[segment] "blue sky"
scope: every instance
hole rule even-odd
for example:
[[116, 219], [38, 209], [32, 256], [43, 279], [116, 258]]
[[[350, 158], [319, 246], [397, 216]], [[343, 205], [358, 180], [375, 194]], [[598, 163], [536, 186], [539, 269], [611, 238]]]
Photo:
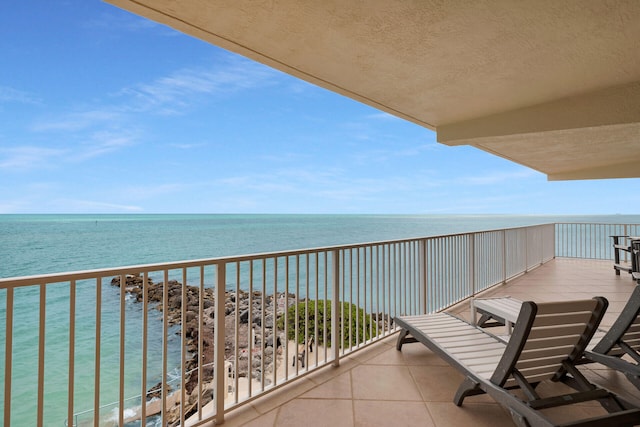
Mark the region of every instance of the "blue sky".
[[561, 214], [638, 213], [638, 179], [548, 182], [543, 174], [469, 147], [449, 147], [436, 143], [435, 133], [98, 1], [92, 0], [57, 1], [31, 0], [26, 2], [6, 1], [0, 5], [0, 213], [377, 213], [440, 214], [444, 213]]

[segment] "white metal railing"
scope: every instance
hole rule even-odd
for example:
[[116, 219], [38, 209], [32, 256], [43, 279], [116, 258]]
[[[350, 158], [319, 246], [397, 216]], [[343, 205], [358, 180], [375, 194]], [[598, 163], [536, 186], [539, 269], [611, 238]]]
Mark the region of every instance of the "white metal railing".
[[[614, 256], [613, 241], [611, 236], [640, 236], [640, 224], [614, 224], [592, 223], [556, 223], [556, 255], [560, 257], [566, 257], [613, 260]], [[628, 261], [629, 254], [625, 253], [626, 259], [623, 261]]]
[[[70, 420], [69, 424], [98, 426], [112, 421], [119, 425], [158, 416], [164, 426], [170, 421], [185, 425], [202, 425], [214, 419], [222, 423], [225, 411], [252, 400], [326, 364], [339, 364], [341, 357], [394, 333], [393, 316], [438, 311], [499, 283], [503, 283], [553, 258], [560, 238], [556, 225], [546, 225], [423, 238], [282, 252], [27, 277], [0, 279], [0, 332], [4, 341], [3, 364], [4, 395], [2, 405], [4, 424], [61, 425]], [[21, 331], [22, 319], [37, 319], [27, 340]], [[146, 392], [159, 382], [159, 398], [148, 401]]]

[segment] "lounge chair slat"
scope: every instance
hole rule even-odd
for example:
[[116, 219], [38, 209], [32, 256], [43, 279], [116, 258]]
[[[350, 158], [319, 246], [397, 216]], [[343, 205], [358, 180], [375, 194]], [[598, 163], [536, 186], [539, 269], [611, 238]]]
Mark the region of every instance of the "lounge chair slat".
[[501, 358], [504, 352], [504, 348], [502, 349], [496, 349], [488, 350], [480, 352], [476, 352], [462, 351], [453, 353], [458, 359], [467, 363], [473, 363], [469, 361], [478, 360], [489, 359], [493, 360], [493, 358]]
[[558, 316], [554, 315], [537, 316], [533, 327], [550, 326], [556, 325], [560, 323], [575, 324], [584, 324], [589, 321], [591, 316], [591, 312], [581, 312], [577, 313], [571, 313], [559, 315]]
[[571, 353], [571, 350], [575, 347], [572, 345], [570, 346], [561, 346], [544, 348], [540, 349], [530, 350], [523, 351], [519, 360], [524, 360], [535, 359], [557, 355], [564, 355], [566, 358], [566, 355]]
[[585, 325], [578, 325], [573, 324], [569, 325], [563, 325], [551, 327], [543, 327], [532, 329], [529, 336], [530, 339], [545, 338], [549, 337], [562, 336], [568, 336], [572, 335], [579, 334], [584, 330]]
[[552, 347], [573, 346], [576, 342], [576, 338], [571, 336], [561, 336], [557, 337], [551, 337], [535, 339], [528, 339], [524, 346], [523, 351], [527, 351]]
[[640, 324], [633, 324], [627, 329], [627, 333], [631, 333], [636, 332], [636, 333], [640, 332]]
[[595, 300], [573, 300], [571, 301], [564, 301], [550, 302], [538, 305], [538, 309], [537, 316], [548, 314], [559, 313], [580, 312], [585, 311], [592, 312], [596, 306]]
[[637, 349], [640, 345], [640, 337], [639, 337], [632, 339], [626, 339], [626, 335], [624, 341], [627, 345]]
[[542, 363], [537, 366], [526, 366], [518, 367], [518, 369], [525, 377], [529, 378], [535, 376], [547, 375], [549, 377], [553, 375], [557, 372], [557, 364], [554, 363], [550, 364], [546, 364]]
[[465, 353], [476, 354], [485, 354], [485, 352], [491, 352], [501, 354], [504, 352], [504, 345], [485, 345], [481, 346], [473, 346], [473, 348], [465, 347], [467, 348], [460, 347], [459, 349], [455, 349], [456, 353], [461, 355]]
[[467, 342], [467, 348], [471, 345], [475, 346], [476, 345], [491, 344], [497, 341], [496, 339], [491, 337], [488, 334], [482, 333], [481, 334], [470, 336], [466, 339], [463, 337], [456, 336], [454, 337], [443, 337], [439, 338], [439, 341], [446, 344], [454, 345], [458, 342], [463, 343]]
[[561, 368], [563, 360], [566, 360], [566, 355], [557, 354], [555, 355], [548, 355], [547, 357], [543, 357], [532, 359], [519, 360], [516, 366], [519, 369], [531, 368], [535, 368], [541, 366], [550, 366], [553, 372], [557, 372]]
[[629, 332], [623, 335], [623, 340], [627, 342], [640, 339], [640, 331], [634, 331], [630, 332], [629, 334]]

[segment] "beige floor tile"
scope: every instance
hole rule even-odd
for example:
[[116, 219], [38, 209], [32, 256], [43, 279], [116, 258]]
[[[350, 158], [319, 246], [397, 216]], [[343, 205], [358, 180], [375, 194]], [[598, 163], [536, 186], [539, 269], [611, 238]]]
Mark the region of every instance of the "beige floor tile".
[[312, 389], [315, 385], [313, 382], [305, 378], [302, 378], [289, 385], [284, 387], [254, 401], [252, 405], [262, 414], [266, 413]]
[[301, 396], [301, 398], [323, 398], [346, 399], [352, 399], [351, 372], [346, 372], [319, 385]]
[[325, 427], [329, 426], [334, 427], [350, 427], [354, 426], [352, 400], [333, 400], [311, 399], [296, 399], [280, 407], [276, 422], [277, 427]]
[[[607, 411], [600, 406], [570, 405], [571, 406], [566, 406], [542, 410], [542, 413], [557, 424], [566, 423], [573, 421], [584, 420], [589, 418], [607, 415]], [[606, 423], [602, 422], [603, 427], [607, 425]]]
[[341, 363], [337, 368], [331, 365], [321, 368], [316, 371], [309, 374], [306, 378], [313, 382], [313, 383], [317, 385], [322, 384], [329, 380], [337, 377], [341, 375], [350, 371], [354, 367], [358, 365], [353, 361], [349, 363]]
[[418, 401], [422, 400], [421, 396], [407, 367], [403, 366], [367, 365], [363, 365], [353, 369], [351, 373], [353, 392], [354, 399], [375, 400], [389, 400]]
[[514, 424], [510, 416], [497, 404], [493, 403], [487, 404], [465, 403], [463, 406], [459, 407], [452, 403], [438, 402], [428, 402], [427, 407], [438, 427], [454, 427], [465, 426], [484, 427], [513, 426]]
[[369, 401], [355, 400], [354, 405], [355, 427], [373, 427], [404, 426], [416, 426], [431, 427], [435, 426], [426, 406], [423, 402], [381, 401]]
[[623, 398], [639, 406], [640, 408], [640, 392], [622, 373], [606, 368], [602, 367], [602, 365], [592, 364], [586, 369], [582, 369], [583, 373], [588, 380], [619, 395]]
[[[464, 376], [449, 366], [439, 367], [432, 367], [414, 366], [409, 368], [411, 374], [415, 380], [422, 397], [425, 401], [438, 402], [452, 402], [459, 385], [463, 382]], [[483, 402], [494, 403], [493, 399], [486, 395], [480, 395], [471, 397], [467, 400], [476, 403]]]
[[[376, 357], [391, 347], [392, 343], [387, 339], [380, 343], [376, 343], [356, 352], [349, 354], [349, 358], [354, 360], [359, 363], [365, 363], [371, 359]], [[398, 334], [394, 334], [395, 337]]]
[[[277, 427], [276, 419], [279, 408], [277, 408], [265, 414], [255, 418], [252, 420], [242, 425], [242, 427]], [[227, 427], [231, 424], [225, 422], [223, 425]]]
[[[252, 420], [259, 418], [262, 416], [254, 407], [249, 404], [232, 411], [225, 415], [225, 421], [224, 425], [228, 427], [244, 426], [245, 425]], [[264, 426], [273, 425], [271, 424], [265, 423]]]

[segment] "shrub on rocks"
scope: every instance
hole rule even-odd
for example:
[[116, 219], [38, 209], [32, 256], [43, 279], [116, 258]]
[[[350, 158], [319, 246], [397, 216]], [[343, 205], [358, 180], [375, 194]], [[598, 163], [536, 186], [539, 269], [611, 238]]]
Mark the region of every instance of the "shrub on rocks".
[[[298, 345], [304, 343], [305, 337], [305, 327], [307, 332], [307, 337], [314, 337], [318, 345], [331, 344], [332, 325], [331, 327], [332, 311], [331, 301], [327, 299], [325, 308], [325, 300], [308, 300], [289, 307], [287, 316], [288, 330], [288, 339], [297, 341]], [[339, 323], [343, 334], [341, 346], [344, 348], [361, 343], [371, 338], [371, 329], [376, 335], [378, 328], [378, 323], [365, 310], [347, 302], [341, 302], [341, 319]], [[281, 315], [278, 320], [278, 329], [283, 330], [284, 326], [285, 316]], [[325, 314], [326, 316], [326, 337], [324, 336]], [[296, 339], [296, 324], [298, 328], [298, 335]], [[317, 307], [317, 318], [316, 315], [316, 305]]]

